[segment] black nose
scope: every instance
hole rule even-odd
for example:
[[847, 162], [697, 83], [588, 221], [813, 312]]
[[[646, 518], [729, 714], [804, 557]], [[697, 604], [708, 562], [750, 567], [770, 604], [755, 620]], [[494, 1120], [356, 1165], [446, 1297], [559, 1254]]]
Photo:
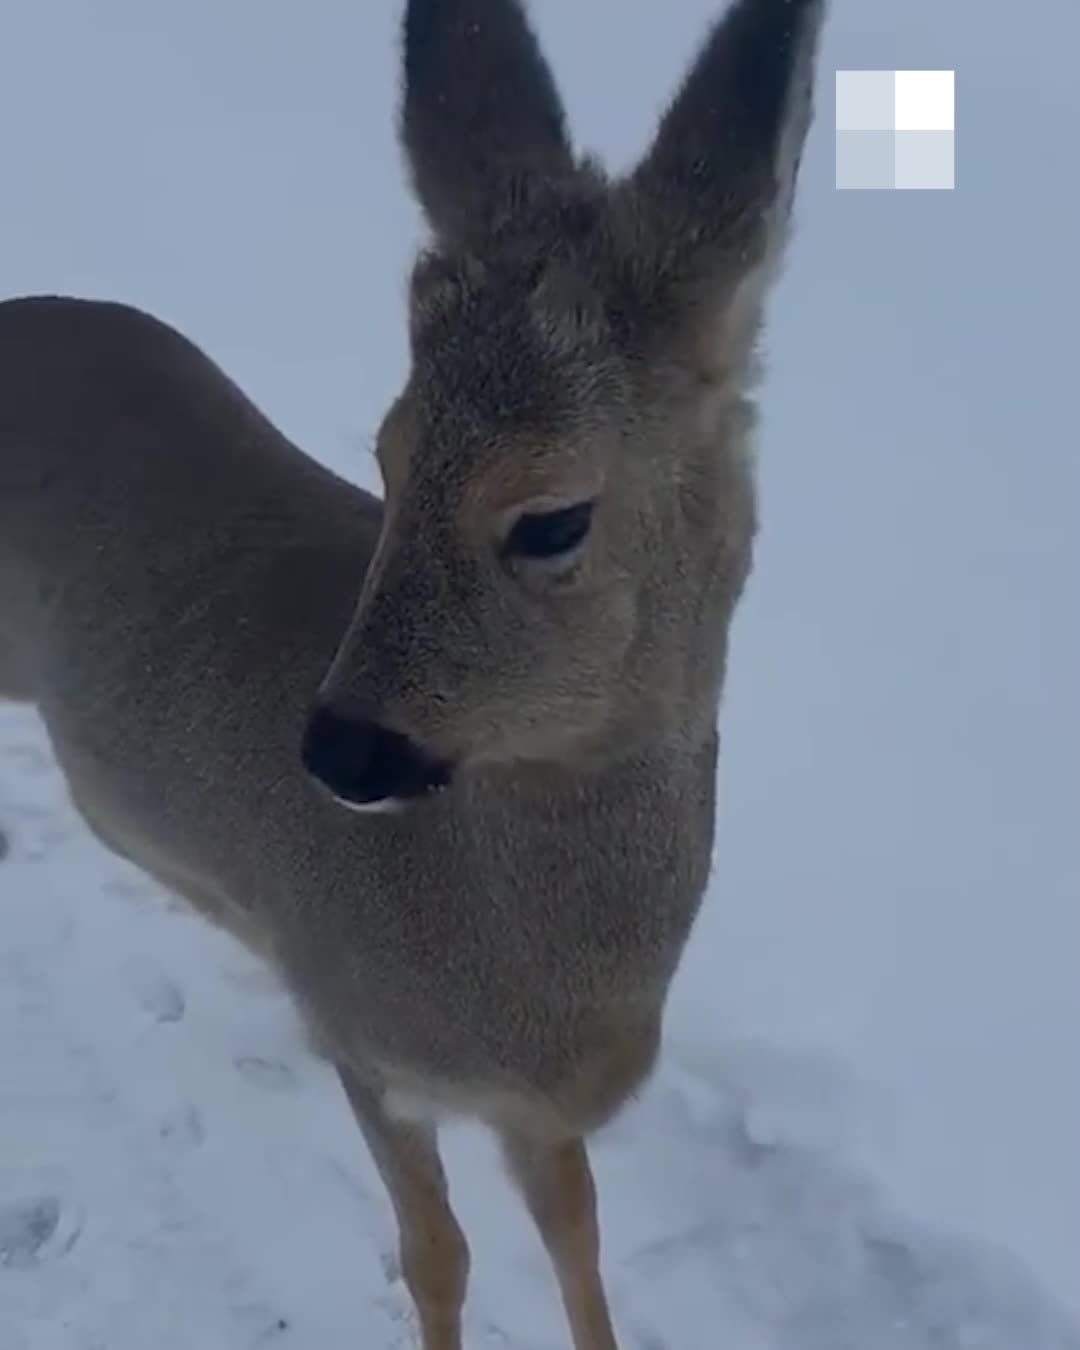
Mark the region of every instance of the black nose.
[[301, 746], [301, 760], [309, 773], [339, 799], [355, 806], [372, 808], [422, 797], [446, 787], [450, 780], [450, 765], [429, 755], [406, 736], [374, 721], [344, 714], [330, 705], [319, 705], [310, 715]]

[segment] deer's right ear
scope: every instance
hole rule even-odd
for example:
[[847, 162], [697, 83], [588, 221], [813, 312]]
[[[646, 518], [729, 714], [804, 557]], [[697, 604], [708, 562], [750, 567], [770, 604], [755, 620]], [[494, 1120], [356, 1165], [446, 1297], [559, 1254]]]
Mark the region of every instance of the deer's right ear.
[[563, 108], [550, 72], [518, 0], [407, 0], [404, 24], [404, 92], [400, 131], [417, 196], [441, 242], [455, 247], [483, 239], [534, 178], [561, 177], [573, 169], [573, 156], [566, 136]]

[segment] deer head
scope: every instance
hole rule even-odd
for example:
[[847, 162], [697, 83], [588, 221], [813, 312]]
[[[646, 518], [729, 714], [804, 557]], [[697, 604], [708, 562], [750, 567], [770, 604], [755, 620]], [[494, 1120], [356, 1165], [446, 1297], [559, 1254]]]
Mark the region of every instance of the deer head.
[[377, 454], [386, 489], [383, 530], [354, 614], [311, 717], [304, 752], [309, 768], [341, 799], [361, 808], [400, 804], [447, 785], [456, 773], [488, 763], [580, 769], [617, 758], [658, 739], [691, 747], [712, 733], [723, 674], [728, 626], [750, 565], [755, 516], [749, 450], [756, 347], [765, 298], [781, 257], [810, 106], [820, 0], [739, 0], [712, 31], [637, 168], [615, 181], [572, 149], [552, 76], [516, 0], [411, 0], [404, 25], [403, 146], [432, 238], [411, 275], [411, 370], [379, 433]]

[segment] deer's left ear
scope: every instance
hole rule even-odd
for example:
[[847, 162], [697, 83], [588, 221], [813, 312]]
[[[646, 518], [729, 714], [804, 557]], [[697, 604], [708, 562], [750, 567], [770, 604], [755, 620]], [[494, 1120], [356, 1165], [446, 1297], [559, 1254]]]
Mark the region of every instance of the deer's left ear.
[[563, 178], [573, 172], [573, 155], [566, 135], [563, 108], [551, 74], [518, 0], [408, 0], [403, 30], [404, 80], [401, 133], [417, 196], [441, 243], [454, 247], [482, 242], [494, 223], [537, 178]]
[[685, 335], [716, 345], [717, 356], [738, 360], [740, 347], [752, 347], [766, 292], [782, 256], [804, 142], [811, 121], [814, 62], [826, 0], [738, 0], [714, 29], [660, 125], [652, 147], [622, 188], [631, 237], [626, 256], [641, 258], [634, 268], [633, 286], [643, 313], [682, 327]]

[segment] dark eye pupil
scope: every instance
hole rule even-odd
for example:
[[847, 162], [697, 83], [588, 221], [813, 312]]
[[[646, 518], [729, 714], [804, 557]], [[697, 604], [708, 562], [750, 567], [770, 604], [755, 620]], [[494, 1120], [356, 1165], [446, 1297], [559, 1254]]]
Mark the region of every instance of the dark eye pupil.
[[591, 524], [593, 502], [588, 501], [557, 511], [522, 515], [514, 524], [507, 541], [508, 552], [516, 555], [535, 558], [553, 557], [570, 550], [583, 540]]

